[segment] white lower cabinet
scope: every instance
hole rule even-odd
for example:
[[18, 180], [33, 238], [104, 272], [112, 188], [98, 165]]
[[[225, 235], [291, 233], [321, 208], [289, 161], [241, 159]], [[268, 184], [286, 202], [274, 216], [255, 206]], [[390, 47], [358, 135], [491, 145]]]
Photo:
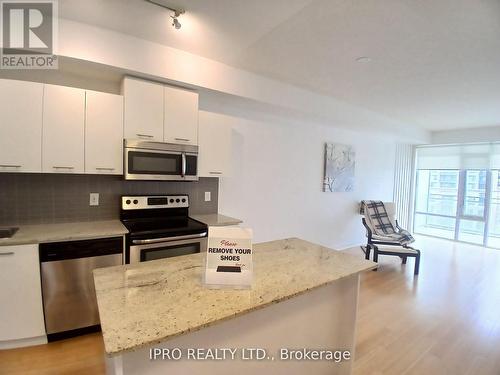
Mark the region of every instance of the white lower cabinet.
[[[8, 341], [46, 337], [42, 302], [38, 245], [20, 245], [16, 246], [0, 246], [0, 349], [9, 347]], [[11, 347], [17, 346], [13, 343]]]
[[232, 128], [228, 117], [210, 112], [200, 111], [199, 116], [199, 166], [198, 171], [200, 177], [218, 177], [227, 176], [230, 172], [231, 148], [231, 132]]
[[85, 90], [68, 87], [52, 85], [44, 85], [43, 113], [42, 150], [42, 171], [56, 173], [84, 173], [84, 133], [85, 111]]
[[85, 172], [92, 174], [123, 174], [123, 96], [93, 91], [86, 91], [85, 149]]

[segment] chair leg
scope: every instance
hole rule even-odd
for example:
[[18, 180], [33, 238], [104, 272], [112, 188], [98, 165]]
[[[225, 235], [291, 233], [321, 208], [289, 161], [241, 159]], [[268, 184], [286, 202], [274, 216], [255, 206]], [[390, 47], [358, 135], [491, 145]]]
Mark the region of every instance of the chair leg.
[[369, 260], [370, 256], [370, 251], [371, 247], [372, 246], [368, 245], [366, 247], [365, 255], [365, 259], [368, 260]]
[[417, 250], [417, 256], [415, 258], [415, 262], [414, 275], [418, 275], [419, 274], [420, 258], [420, 252], [421, 251]]
[[[373, 248], [373, 262], [378, 263], [378, 249], [375, 245]], [[378, 269], [378, 267], [373, 270], [373, 271], [377, 271]]]

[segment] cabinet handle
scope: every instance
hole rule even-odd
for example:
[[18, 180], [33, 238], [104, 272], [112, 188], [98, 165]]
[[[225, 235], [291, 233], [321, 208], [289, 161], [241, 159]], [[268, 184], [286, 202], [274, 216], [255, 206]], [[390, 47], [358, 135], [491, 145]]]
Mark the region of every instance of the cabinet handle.
[[216, 175], [220, 175], [224, 173], [217, 171], [211, 171], [208, 173]]
[[53, 166], [54, 169], [66, 169], [71, 170], [75, 168], [71, 166], [70, 166]]
[[116, 168], [101, 167], [97, 167], [94, 169], [101, 171], [114, 171], [115, 169]]
[[191, 139], [181, 138], [173, 138], [178, 141], [182, 141], [189, 142], [190, 140]]
[[146, 134], [135, 134], [139, 137], [152, 138], [154, 138], [154, 136]]
[[19, 165], [0, 165], [0, 167], [9, 168], [20, 168], [23, 166]]
[[1, 254], [0, 252], [0, 256], [5, 256], [14, 255], [14, 252], [2, 252]]

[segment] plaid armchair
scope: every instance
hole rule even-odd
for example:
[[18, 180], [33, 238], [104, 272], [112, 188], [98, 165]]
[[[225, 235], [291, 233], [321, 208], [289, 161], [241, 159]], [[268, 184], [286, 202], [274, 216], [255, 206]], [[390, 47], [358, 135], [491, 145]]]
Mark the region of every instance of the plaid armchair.
[[420, 251], [408, 245], [415, 241], [409, 232], [400, 227], [395, 216], [395, 204], [391, 202], [367, 201], [362, 201], [360, 207], [360, 214], [364, 215], [362, 222], [366, 230], [367, 244], [361, 247], [365, 254], [365, 259], [370, 259], [370, 254], [373, 250], [373, 261], [378, 262], [378, 255], [393, 255], [398, 256], [402, 259], [402, 263], [406, 264], [408, 257], [415, 257], [415, 275], [419, 273]]

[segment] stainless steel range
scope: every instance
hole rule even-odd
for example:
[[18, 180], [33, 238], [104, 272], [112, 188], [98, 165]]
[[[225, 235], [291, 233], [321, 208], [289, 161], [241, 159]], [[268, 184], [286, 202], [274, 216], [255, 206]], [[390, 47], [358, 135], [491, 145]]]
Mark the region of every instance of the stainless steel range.
[[123, 196], [120, 218], [129, 231], [126, 241], [126, 263], [135, 263], [202, 252], [206, 250], [207, 242], [208, 227], [204, 224], [188, 217], [189, 199], [188, 195], [156, 195], [152, 196]]

